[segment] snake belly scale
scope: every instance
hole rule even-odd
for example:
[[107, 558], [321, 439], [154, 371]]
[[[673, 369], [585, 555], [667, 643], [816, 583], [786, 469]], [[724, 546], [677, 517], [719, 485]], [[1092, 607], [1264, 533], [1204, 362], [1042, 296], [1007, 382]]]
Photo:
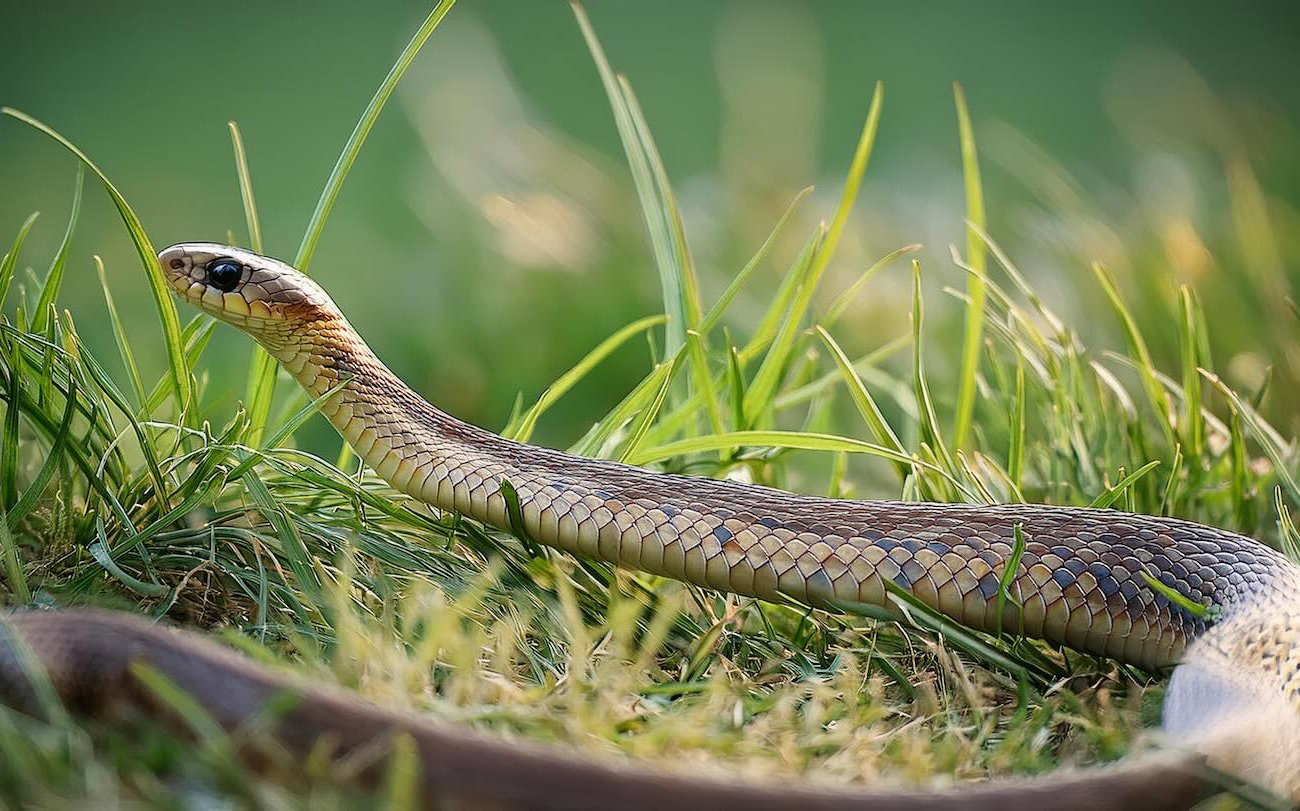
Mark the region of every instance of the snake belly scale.
[[[516, 490], [524, 530], [536, 540], [556, 548], [720, 590], [767, 599], [788, 597], [819, 607], [844, 602], [886, 605], [890, 583], [963, 625], [982, 630], [1017, 628], [1024, 634], [1154, 670], [1180, 663], [1166, 698], [1166, 729], [1200, 742], [1211, 762], [1286, 794], [1299, 795], [1300, 654], [1291, 643], [1300, 633], [1300, 570], [1277, 551], [1244, 536], [1183, 521], [1102, 510], [1024, 505], [977, 505], [838, 500], [797, 495], [762, 486], [660, 473], [514, 442], [458, 420], [423, 400], [380, 362], [317, 283], [279, 261], [218, 244], [192, 243], [169, 247], [158, 258], [176, 294], [256, 338], [313, 396], [326, 396], [321, 410], [365, 462], [400, 492], [503, 529], [512, 528], [503, 482]], [[1090, 777], [1104, 791], [1161, 774], [1165, 790], [1200, 782], [1186, 759]], [[1240, 724], [1264, 711], [1277, 731], [1260, 744], [1275, 763], [1243, 763]], [[1214, 610], [1215, 620], [1193, 613], [1161, 593], [1170, 590]], [[890, 808], [888, 795], [856, 795], [857, 807]], [[1028, 787], [1008, 785], [997, 801], [1030, 796]], [[1008, 578], [1005, 568], [1020, 542], [1019, 566]], [[1166, 807], [1182, 807], [1191, 795], [1183, 792]], [[21, 613], [9, 621], [25, 637]], [[1137, 797], [1152, 807], [1149, 785]], [[939, 808], [941, 796], [917, 798]], [[1011, 600], [997, 600], [1004, 582]]]

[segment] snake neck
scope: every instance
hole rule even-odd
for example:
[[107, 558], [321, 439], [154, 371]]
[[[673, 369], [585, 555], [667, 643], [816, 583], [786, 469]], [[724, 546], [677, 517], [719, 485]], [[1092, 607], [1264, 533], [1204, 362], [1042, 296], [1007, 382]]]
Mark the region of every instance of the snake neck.
[[499, 436], [458, 419], [429, 403], [392, 372], [359, 336], [340, 312], [328, 311], [299, 326], [257, 336], [260, 341], [310, 395], [323, 399], [320, 410], [364, 462], [398, 490], [444, 509], [457, 509], [473, 518], [494, 523], [493, 517], [469, 503], [427, 489], [433, 472], [448, 473], [449, 467], [473, 458], [488, 462], [505, 473], [516, 471], [515, 466], [498, 457], [499, 446], [508, 443]]

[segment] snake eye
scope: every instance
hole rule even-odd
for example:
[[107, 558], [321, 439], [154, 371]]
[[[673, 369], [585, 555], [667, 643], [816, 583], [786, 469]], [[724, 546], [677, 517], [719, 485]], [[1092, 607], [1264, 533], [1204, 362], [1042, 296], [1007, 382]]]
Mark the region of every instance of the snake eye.
[[207, 279], [207, 284], [224, 292], [232, 292], [240, 281], [242, 274], [242, 268], [239, 263], [226, 259], [219, 259], [212, 262], [206, 267]]

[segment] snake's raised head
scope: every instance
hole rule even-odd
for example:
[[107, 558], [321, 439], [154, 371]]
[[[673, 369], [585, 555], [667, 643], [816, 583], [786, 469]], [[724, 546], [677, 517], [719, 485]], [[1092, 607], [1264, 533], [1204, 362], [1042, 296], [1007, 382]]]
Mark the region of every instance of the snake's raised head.
[[337, 309], [326, 293], [312, 280], [294, 268], [278, 260], [233, 247], [214, 243], [180, 243], [161, 250], [158, 260], [168, 282], [178, 296], [220, 319], [238, 327], [264, 343], [283, 333], [286, 323], [316, 321], [339, 315]]

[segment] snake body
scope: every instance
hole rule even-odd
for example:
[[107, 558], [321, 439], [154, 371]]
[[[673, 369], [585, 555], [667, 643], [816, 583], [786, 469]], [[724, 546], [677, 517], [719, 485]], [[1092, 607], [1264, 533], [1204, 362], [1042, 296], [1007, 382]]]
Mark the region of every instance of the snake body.
[[[1007, 629], [1154, 670], [1180, 663], [1166, 696], [1165, 727], [1200, 743], [1212, 762], [1300, 797], [1300, 652], [1300, 569], [1274, 550], [1245, 536], [1185, 521], [1100, 510], [1016, 504], [998, 506], [840, 500], [803, 496], [756, 485], [666, 474], [511, 441], [452, 417], [417, 395], [375, 357], [327, 294], [314, 281], [277, 260], [213, 243], [172, 245], [158, 259], [177, 295], [255, 337], [313, 396], [326, 397], [321, 410], [365, 462], [400, 492], [503, 529], [512, 529], [510, 488], [517, 494], [518, 520], [533, 539], [563, 550], [733, 593], [831, 607], [848, 603], [888, 604], [888, 591], [896, 586], [963, 625], [985, 630]], [[79, 648], [98, 644], [62, 615], [15, 615], [9, 620], [43, 663], [75, 686], [104, 667], [86, 665]], [[310, 714], [294, 734], [374, 738], [380, 729], [434, 729], [311, 689], [302, 704]], [[1138, 797], [1150, 802], [1154, 785], [1175, 792], [1168, 807], [1184, 807], [1204, 786], [1187, 759], [1089, 776], [1090, 791], [1116, 791], [1144, 780]], [[583, 764], [591, 775], [574, 775], [572, 761], [474, 739], [489, 760], [506, 766], [528, 761], [556, 787], [571, 778], [636, 791], [637, 781], [660, 779]], [[176, 645], [204, 651], [252, 685], [270, 677], [199, 642], [116, 618], [93, 617], [114, 634], [142, 641], [104, 652], [120, 670], [126, 648], [171, 654]], [[464, 789], [439, 765], [449, 732], [435, 730], [432, 744], [415, 735], [440, 798]], [[875, 803], [876, 808], [912, 801], [941, 806], [943, 795], [843, 797], [782, 789], [803, 808], [815, 798]], [[178, 680], [205, 703], [242, 717], [213, 685]], [[687, 784], [661, 778], [705, 806], [709, 791], [741, 791], [704, 782]], [[1242, 726], [1248, 719], [1263, 756], [1242, 764]], [[985, 788], [991, 802], [1032, 795], [1033, 785]], [[14, 694], [13, 679], [0, 668], [0, 691]], [[244, 699], [253, 702], [270, 687], [248, 688]], [[736, 794], [728, 801], [753, 807], [757, 799]], [[188, 675], [187, 658], [176, 653], [179, 675]], [[1183, 601], [1213, 608], [1210, 614], [1188, 610]]]

